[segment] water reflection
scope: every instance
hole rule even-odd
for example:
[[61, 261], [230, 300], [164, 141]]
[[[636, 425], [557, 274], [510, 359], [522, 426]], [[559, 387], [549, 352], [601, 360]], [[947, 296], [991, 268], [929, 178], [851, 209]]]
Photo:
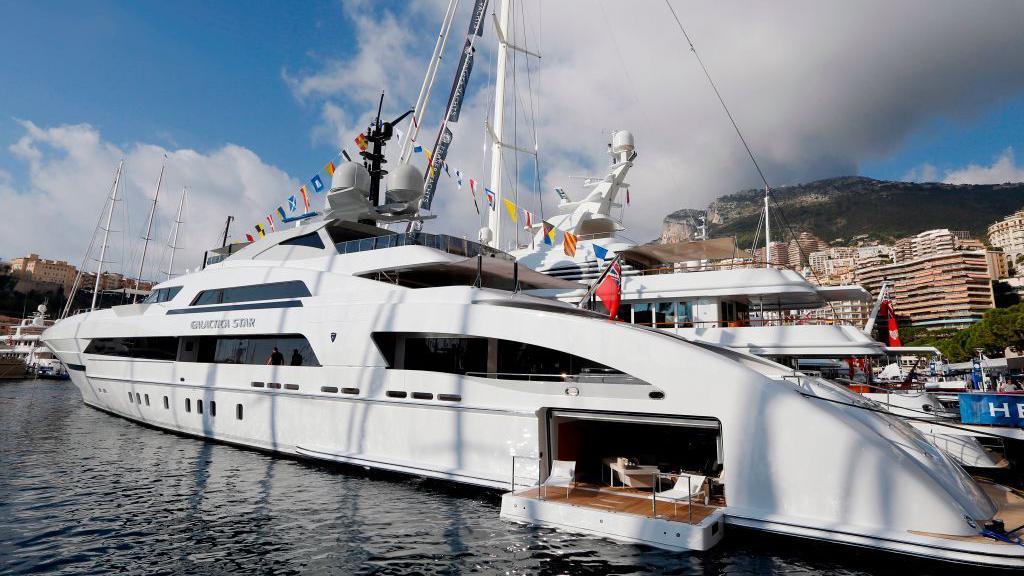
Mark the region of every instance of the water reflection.
[[159, 432], [85, 407], [71, 384], [4, 383], [0, 391], [0, 574], [117, 572], [215, 574], [227, 573], [442, 574], [481, 573], [526, 574], [789, 574], [948, 573], [948, 566], [916, 563], [886, 555], [731, 530], [722, 544], [708, 554], [679, 554], [512, 524], [499, 520], [499, 494], [435, 481], [345, 467], [292, 460]]

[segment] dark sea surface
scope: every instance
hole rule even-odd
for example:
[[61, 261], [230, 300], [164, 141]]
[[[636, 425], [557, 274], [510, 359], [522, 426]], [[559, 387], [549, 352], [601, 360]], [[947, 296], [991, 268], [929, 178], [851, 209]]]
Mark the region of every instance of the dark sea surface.
[[54, 573], [217, 574], [229, 573], [312, 574], [652, 574], [968, 574], [968, 568], [728, 528], [724, 541], [708, 553], [675, 553], [514, 524], [499, 519], [500, 493], [418, 478], [288, 459], [162, 432], [84, 406], [76, 388], [68, 382], [0, 382], [0, 574]]

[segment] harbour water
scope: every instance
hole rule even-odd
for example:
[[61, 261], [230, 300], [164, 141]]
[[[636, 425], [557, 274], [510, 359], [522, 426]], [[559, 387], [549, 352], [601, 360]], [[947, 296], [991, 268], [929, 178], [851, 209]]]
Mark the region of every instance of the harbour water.
[[836, 574], [963, 574], [958, 567], [732, 529], [720, 546], [704, 554], [674, 553], [508, 523], [499, 519], [500, 493], [409, 477], [293, 460], [149, 429], [84, 406], [76, 387], [66, 382], [24, 381], [0, 383], [0, 574], [63, 573], [221, 574], [225, 573], [442, 574]]

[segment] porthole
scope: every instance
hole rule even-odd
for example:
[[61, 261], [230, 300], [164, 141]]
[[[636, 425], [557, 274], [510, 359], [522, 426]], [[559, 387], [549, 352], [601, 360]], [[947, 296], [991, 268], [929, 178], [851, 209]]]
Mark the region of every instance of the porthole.
[[413, 392], [411, 396], [415, 399], [424, 400], [433, 400], [433, 394], [424, 392]]
[[391, 398], [407, 398], [407, 392], [403, 391], [386, 391], [386, 395]]
[[288, 390], [298, 390], [299, 386], [295, 384], [286, 384], [285, 383], [284, 388]]
[[664, 399], [665, 395], [664, 392], [658, 390], [654, 390], [654, 391], [649, 392], [649, 398], [654, 399]]
[[330, 393], [335, 393], [339, 392], [337, 387], [329, 386], [323, 386], [320, 388], [321, 392]]
[[457, 402], [462, 400], [461, 395], [453, 394], [438, 394], [437, 399], [443, 401], [450, 401]]
[[257, 382], [253, 381], [255, 382], [251, 382], [251, 387], [258, 388], [262, 388], [264, 387], [264, 383], [262, 382]]
[[359, 388], [346, 387], [341, 389], [341, 392], [345, 394], [350, 394], [355, 395], [359, 394]]

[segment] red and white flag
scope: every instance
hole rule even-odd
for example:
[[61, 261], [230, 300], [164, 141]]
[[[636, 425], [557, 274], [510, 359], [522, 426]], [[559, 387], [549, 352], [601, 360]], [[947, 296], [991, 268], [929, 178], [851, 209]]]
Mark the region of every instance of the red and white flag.
[[891, 299], [883, 301], [883, 309], [887, 317], [888, 325], [888, 345], [891, 347], [898, 347], [902, 345], [899, 335], [897, 323]]
[[613, 319], [617, 317], [621, 301], [621, 285], [622, 281], [621, 272], [621, 266], [617, 258], [611, 266], [610, 270], [597, 288], [594, 293], [601, 301], [609, 313], [609, 318]]

